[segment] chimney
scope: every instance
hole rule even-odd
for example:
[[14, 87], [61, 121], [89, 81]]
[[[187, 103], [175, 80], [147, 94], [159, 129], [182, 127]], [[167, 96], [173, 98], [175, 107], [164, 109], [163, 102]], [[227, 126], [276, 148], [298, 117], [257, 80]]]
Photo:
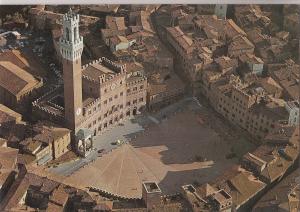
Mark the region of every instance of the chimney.
[[151, 210], [151, 209], [155, 208], [156, 205], [160, 205], [161, 203], [161, 197], [162, 193], [161, 190], [157, 184], [158, 183], [152, 182], [143, 182], [142, 185], [142, 198], [146, 205], [147, 209], [147, 210]]

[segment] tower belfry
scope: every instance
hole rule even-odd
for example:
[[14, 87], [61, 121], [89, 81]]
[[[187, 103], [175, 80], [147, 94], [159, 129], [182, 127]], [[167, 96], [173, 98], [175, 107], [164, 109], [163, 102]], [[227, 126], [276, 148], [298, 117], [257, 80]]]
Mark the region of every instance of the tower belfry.
[[222, 19], [226, 19], [227, 13], [227, 9], [228, 5], [224, 4], [216, 4], [215, 7], [215, 14], [218, 18]]
[[81, 57], [83, 49], [83, 37], [79, 35], [79, 15], [74, 13], [70, 10], [69, 12], [63, 15], [62, 24], [63, 22], [63, 34], [59, 42], [60, 48], [60, 52], [62, 57], [63, 69], [64, 91], [64, 99], [65, 119], [65, 123], [68, 128], [72, 130], [76, 133], [78, 129], [76, 129], [82, 117], [82, 80], [81, 61]]

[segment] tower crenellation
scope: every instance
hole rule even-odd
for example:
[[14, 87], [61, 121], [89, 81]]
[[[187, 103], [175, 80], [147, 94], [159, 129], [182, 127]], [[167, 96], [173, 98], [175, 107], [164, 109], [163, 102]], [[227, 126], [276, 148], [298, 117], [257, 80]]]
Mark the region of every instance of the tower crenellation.
[[80, 21], [79, 16], [78, 14], [74, 14], [71, 10], [68, 13], [63, 15], [63, 35], [60, 39], [60, 52], [63, 58], [73, 61], [80, 60], [83, 49], [83, 38], [79, 33], [79, 25]]

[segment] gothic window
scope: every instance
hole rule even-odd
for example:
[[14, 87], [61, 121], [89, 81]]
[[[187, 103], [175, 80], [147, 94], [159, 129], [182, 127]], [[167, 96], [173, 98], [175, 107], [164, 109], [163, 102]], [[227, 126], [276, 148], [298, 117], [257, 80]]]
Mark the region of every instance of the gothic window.
[[77, 37], [77, 31], [75, 26], [74, 29], [74, 41]]
[[66, 40], [69, 41], [70, 41], [70, 36], [69, 38], [70, 34], [69, 36], [69, 30], [70, 29], [66, 28]]

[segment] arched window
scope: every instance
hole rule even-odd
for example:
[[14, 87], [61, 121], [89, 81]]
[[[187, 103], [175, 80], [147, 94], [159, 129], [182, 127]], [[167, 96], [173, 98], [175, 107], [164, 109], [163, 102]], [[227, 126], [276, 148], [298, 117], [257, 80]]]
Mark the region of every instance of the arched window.
[[70, 36], [69, 38], [70, 34], [69, 36], [69, 30], [70, 29], [66, 28], [66, 40], [69, 41], [70, 41]]
[[78, 39], [77, 38], [77, 31], [75, 26], [74, 28], [74, 40]]

